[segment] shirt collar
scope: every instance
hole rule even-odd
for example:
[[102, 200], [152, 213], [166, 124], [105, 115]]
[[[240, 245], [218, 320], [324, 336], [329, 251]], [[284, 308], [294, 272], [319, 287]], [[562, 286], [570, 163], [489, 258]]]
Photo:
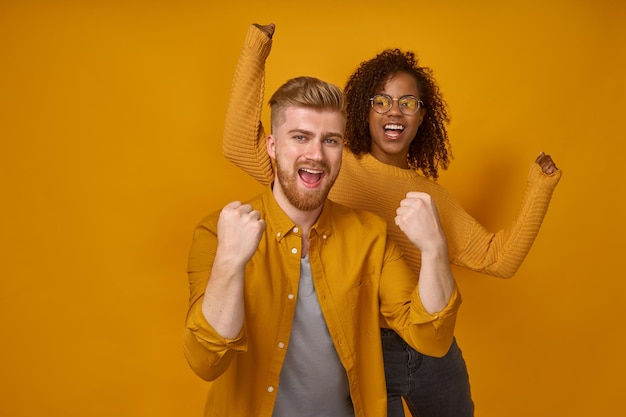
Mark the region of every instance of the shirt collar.
[[[289, 233], [301, 234], [300, 227], [293, 222], [280, 207], [273, 195], [271, 185], [268, 185], [263, 194], [263, 204], [266, 209], [266, 221], [276, 240], [279, 241]], [[334, 203], [327, 199], [324, 204], [321, 214], [309, 232], [311, 238], [319, 235], [324, 241], [331, 235], [332, 227], [332, 214]]]

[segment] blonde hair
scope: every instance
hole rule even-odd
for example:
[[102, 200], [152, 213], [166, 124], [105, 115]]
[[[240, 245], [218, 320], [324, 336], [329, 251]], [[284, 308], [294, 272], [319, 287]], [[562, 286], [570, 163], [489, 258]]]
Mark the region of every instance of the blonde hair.
[[303, 107], [322, 110], [328, 110], [341, 112], [345, 119], [346, 116], [346, 104], [345, 97], [340, 87], [313, 77], [301, 76], [289, 80], [282, 85], [271, 97], [268, 103], [271, 109], [270, 122], [273, 132], [284, 120], [286, 109], [292, 107]]

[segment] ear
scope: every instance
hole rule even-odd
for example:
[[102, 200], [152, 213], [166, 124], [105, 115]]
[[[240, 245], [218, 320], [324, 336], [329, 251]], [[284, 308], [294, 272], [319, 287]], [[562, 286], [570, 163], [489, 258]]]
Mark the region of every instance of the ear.
[[271, 159], [274, 160], [276, 159], [275, 145], [275, 141], [274, 136], [271, 134], [267, 136], [266, 141], [266, 145], [268, 154]]

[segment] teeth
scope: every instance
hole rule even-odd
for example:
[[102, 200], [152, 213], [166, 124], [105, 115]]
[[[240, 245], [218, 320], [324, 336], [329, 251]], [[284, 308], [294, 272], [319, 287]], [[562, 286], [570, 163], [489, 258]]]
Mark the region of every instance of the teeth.
[[301, 170], [311, 174], [320, 174], [323, 172], [320, 170], [315, 170], [306, 168], [302, 168]]
[[383, 127], [387, 130], [397, 130], [402, 131], [404, 130], [404, 126], [397, 124], [388, 124]]

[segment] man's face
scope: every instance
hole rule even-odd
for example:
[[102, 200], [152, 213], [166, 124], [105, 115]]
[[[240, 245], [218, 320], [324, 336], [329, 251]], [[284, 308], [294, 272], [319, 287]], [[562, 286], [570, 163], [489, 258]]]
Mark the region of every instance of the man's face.
[[274, 194], [279, 202], [287, 202], [297, 209], [307, 211], [316, 209], [322, 206], [339, 172], [342, 160], [343, 138], [345, 127], [345, 119], [342, 113], [337, 111], [321, 110], [299, 107], [292, 107], [285, 110], [284, 121], [267, 139], [267, 148], [270, 157], [276, 161], [276, 179], [274, 185]]

